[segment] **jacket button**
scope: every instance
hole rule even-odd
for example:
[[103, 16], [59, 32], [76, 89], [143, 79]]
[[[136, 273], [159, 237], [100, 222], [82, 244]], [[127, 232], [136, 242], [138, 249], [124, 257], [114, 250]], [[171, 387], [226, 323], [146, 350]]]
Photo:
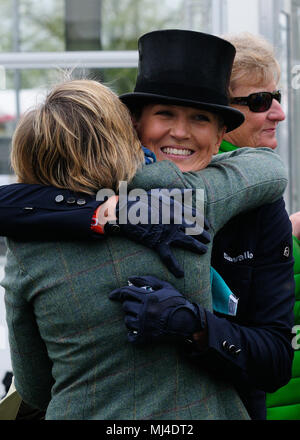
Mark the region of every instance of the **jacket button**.
[[242, 350], [236, 347], [236, 346], [232, 344], [232, 345], [229, 346], [228, 349], [229, 352], [234, 355], [238, 355], [241, 351]]
[[116, 224], [110, 224], [110, 231], [114, 233], [119, 233], [120, 231], [120, 226]]
[[228, 341], [224, 340], [226, 341], [223, 341], [222, 346], [224, 350], [228, 351], [229, 345]]
[[64, 196], [62, 195], [57, 195], [55, 198], [55, 202], [58, 203], [60, 203], [64, 201]]
[[81, 198], [77, 200], [77, 205], [85, 205], [86, 204], [86, 200]]
[[67, 204], [74, 204], [76, 201], [77, 200], [73, 197], [71, 197], [67, 199]]

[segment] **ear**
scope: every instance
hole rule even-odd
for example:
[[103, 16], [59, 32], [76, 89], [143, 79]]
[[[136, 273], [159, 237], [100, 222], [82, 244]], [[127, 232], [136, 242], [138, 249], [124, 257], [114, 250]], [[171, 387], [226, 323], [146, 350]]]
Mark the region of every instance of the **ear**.
[[220, 146], [226, 132], [227, 128], [225, 125], [222, 129], [220, 129], [217, 135], [217, 141], [215, 145], [214, 151], [213, 153], [214, 155], [218, 153]]

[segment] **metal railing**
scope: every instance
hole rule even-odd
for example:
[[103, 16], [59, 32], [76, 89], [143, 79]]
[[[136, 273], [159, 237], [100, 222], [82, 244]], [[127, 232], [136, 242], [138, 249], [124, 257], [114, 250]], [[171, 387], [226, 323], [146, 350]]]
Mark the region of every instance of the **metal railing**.
[[69, 51], [67, 52], [20, 52], [0, 53], [0, 66], [2, 66], [6, 69], [42, 69], [65, 68], [133, 68], [138, 66], [138, 51]]

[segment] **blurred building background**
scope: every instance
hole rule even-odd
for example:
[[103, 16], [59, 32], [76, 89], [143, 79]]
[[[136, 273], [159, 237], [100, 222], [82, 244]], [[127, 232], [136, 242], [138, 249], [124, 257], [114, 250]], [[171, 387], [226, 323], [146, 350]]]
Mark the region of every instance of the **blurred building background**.
[[[289, 184], [285, 197], [289, 213], [300, 210], [300, 175], [297, 171], [300, 164], [300, 149], [298, 143], [300, 136], [300, 0], [83, 0], [0, 0], [0, 184], [11, 183], [14, 179], [9, 163], [9, 156], [12, 134], [19, 117], [24, 111], [42, 98], [49, 87], [71, 73], [73, 78], [85, 76], [106, 82], [117, 94], [132, 91], [135, 81], [137, 62], [137, 40], [140, 35], [151, 30], [173, 28], [190, 29], [219, 35], [247, 31], [265, 36], [274, 46], [282, 69], [281, 89], [283, 93], [283, 106], [288, 118], [280, 125], [278, 152], [286, 164], [289, 175]], [[2, 379], [10, 367], [3, 296], [0, 290], [0, 398], [3, 393]], [[0, 246], [0, 274], [2, 278], [5, 247], [2, 240]]]

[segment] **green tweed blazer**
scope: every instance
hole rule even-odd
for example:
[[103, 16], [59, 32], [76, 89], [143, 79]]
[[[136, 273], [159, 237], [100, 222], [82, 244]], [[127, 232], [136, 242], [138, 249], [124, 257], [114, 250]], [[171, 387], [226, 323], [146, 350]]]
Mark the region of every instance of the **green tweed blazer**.
[[[203, 256], [179, 249], [174, 252], [185, 272], [185, 278], [176, 279], [160, 261], [156, 253], [141, 245], [120, 237], [109, 237], [100, 242], [41, 242], [27, 243], [8, 240], [8, 249], [4, 280], [5, 296], [12, 364], [16, 388], [25, 402], [34, 407], [47, 410], [45, 419], [100, 419], [113, 420], [152, 419], [156, 420], [235, 419], [248, 419], [248, 415], [232, 383], [223, 381], [181, 356], [176, 345], [163, 342], [137, 348], [128, 343], [121, 305], [108, 299], [109, 291], [126, 284], [130, 275], [152, 275], [170, 282], [188, 298], [212, 311], [209, 270], [211, 249]], [[246, 209], [252, 209], [261, 204], [271, 202], [282, 196], [287, 183], [286, 172], [278, 155], [267, 149], [244, 149], [215, 157], [210, 166], [200, 172], [181, 173], [173, 163], [166, 161], [145, 166], [136, 176], [129, 188], [205, 188], [205, 214], [212, 225], [212, 235], [233, 216]]]

